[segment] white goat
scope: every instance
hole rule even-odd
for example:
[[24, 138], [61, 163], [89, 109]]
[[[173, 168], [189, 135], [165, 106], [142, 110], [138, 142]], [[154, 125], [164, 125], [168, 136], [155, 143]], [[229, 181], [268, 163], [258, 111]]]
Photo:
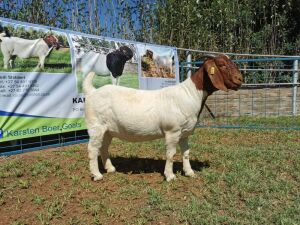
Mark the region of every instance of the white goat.
[[172, 70], [173, 65], [173, 61], [171, 56], [164, 56], [156, 55], [154, 52], [153, 59], [154, 63], [156, 67], [157, 73], [160, 74], [162, 68], [163, 71], [169, 71], [171, 75], [173, 73]]
[[54, 35], [50, 35], [43, 38], [32, 40], [25, 39], [17, 37], [12, 37], [0, 36], [1, 50], [3, 54], [4, 69], [8, 69], [8, 64], [12, 68], [16, 57], [25, 58], [38, 57], [39, 59], [38, 67], [44, 70], [44, 63], [46, 58], [54, 47], [59, 48], [58, 40]]
[[192, 134], [205, 101], [208, 96], [218, 89], [226, 91], [229, 89], [237, 90], [242, 84], [242, 77], [236, 65], [225, 55], [220, 55], [208, 59], [200, 69], [185, 81], [178, 85], [153, 91], [139, 90], [117, 86], [107, 85], [95, 90], [92, 84], [92, 80], [95, 74], [90, 72], [84, 81], [83, 86], [86, 100], [85, 103], [85, 117], [90, 139], [88, 146], [88, 154], [90, 161], [90, 170], [94, 179], [99, 181], [103, 177], [98, 168], [99, 149], [104, 167], [109, 172], [114, 172], [115, 168], [109, 158], [108, 149], [112, 139], [114, 137], [129, 141], [146, 141], [165, 137], [167, 146], [166, 163], [164, 172], [167, 182], [175, 178], [173, 171], [173, 157], [176, 152], [176, 146], [179, 142], [183, 155], [183, 170], [186, 176], [193, 176], [194, 172], [191, 167], [189, 160], [188, 136]]
[[127, 46], [123, 46], [119, 48], [119, 49], [107, 54], [94, 52], [95, 51], [90, 51], [83, 55], [81, 62], [81, 69], [83, 73], [83, 77], [85, 77], [88, 73], [92, 71], [96, 73], [97, 75], [102, 76], [111, 76], [112, 82], [112, 84], [117, 85], [119, 85], [119, 77], [122, 75], [125, 63], [133, 57], [133, 53], [131, 49]]

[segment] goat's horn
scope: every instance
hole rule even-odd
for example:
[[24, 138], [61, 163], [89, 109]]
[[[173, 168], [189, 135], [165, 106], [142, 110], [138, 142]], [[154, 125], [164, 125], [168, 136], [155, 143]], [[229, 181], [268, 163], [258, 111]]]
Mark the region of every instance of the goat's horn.
[[231, 58], [226, 54], [222, 54], [229, 59]]
[[213, 59], [217, 56], [215, 54], [206, 54], [201, 57], [205, 58]]

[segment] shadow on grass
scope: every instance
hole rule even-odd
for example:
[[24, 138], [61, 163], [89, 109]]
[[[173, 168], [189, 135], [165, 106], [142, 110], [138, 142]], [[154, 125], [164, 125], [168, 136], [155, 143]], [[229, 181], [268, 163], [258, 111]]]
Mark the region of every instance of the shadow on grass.
[[[155, 173], [155, 172], [159, 173], [164, 174], [165, 160], [159, 159], [140, 158], [134, 157], [130, 158], [120, 157], [114, 157], [116, 158], [111, 158], [113, 164], [118, 172], [125, 173], [139, 174], [142, 173]], [[201, 171], [205, 168], [209, 168], [210, 166], [208, 161], [201, 162], [201, 161], [190, 160], [190, 161], [192, 168], [195, 172], [197, 171]], [[174, 172], [175, 173], [179, 172], [182, 174], [184, 174], [182, 167], [182, 162], [174, 162], [173, 166]], [[106, 172], [103, 167], [102, 164], [100, 157], [99, 160], [99, 168], [102, 174]]]
[[45, 63], [45, 67], [49, 69], [53, 68], [57, 69], [64, 68], [68, 67], [71, 68], [71, 64], [65, 63]]
[[30, 63], [32, 64], [20, 65], [14, 65], [14, 67], [13, 68], [5, 69], [1, 67], [4, 67], [0, 65], [0, 72], [23, 72], [28, 73], [32, 72], [49, 73], [71, 73], [72, 71], [72, 65], [68, 63], [46, 63], [44, 64], [45, 68], [43, 69], [37, 68], [38, 62], [36, 64]]

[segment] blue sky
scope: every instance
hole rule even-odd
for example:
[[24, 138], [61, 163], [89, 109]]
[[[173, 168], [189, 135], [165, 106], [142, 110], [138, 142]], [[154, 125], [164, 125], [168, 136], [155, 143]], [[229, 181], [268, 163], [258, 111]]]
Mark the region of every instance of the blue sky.
[[[105, 26], [108, 30], [100, 32], [102, 36], [114, 37], [118, 38], [123, 37], [119, 28], [121, 19], [121, 22], [127, 21], [124, 26], [128, 35], [132, 35], [133, 39], [141, 27], [141, 24], [139, 20], [139, 12], [132, 10], [139, 4], [145, 7], [152, 8], [155, 4], [156, 0], [92, 0], [90, 1], [93, 5], [95, 1], [98, 6], [98, 12], [100, 15], [100, 27], [104, 28]], [[92, 6], [92, 10], [89, 10], [88, 1], [86, 0], [78, 0], [74, 1], [68, 0], [45, 0], [42, 4], [44, 6], [50, 21], [56, 15], [59, 7], [62, 7], [62, 12], [67, 18], [66, 24], [64, 27], [60, 21], [56, 21], [55, 26], [53, 23], [43, 24], [71, 30], [76, 30], [73, 26], [74, 16], [72, 16], [75, 10], [75, 5], [79, 9], [81, 16], [75, 18], [80, 25], [80, 22], [89, 20], [89, 11], [95, 12], [96, 8]], [[34, 16], [36, 15], [24, 15], [25, 9], [32, 0], [0, 0], [0, 10], [4, 8], [6, 12], [11, 12], [16, 16], [10, 19], [20, 20], [27, 22], [39, 21]], [[131, 20], [124, 20], [125, 16], [120, 18], [114, 15], [119, 13], [121, 9], [127, 7], [132, 9]], [[89, 33], [89, 26], [85, 26], [82, 22], [79, 31], [86, 33]], [[133, 29], [128, 29], [129, 21], [133, 24]], [[95, 27], [96, 21], [94, 17], [92, 20]]]

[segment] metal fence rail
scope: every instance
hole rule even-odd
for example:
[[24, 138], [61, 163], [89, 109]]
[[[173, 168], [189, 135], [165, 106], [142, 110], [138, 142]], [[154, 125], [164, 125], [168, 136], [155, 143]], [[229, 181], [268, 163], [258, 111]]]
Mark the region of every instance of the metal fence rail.
[[81, 130], [77, 131], [71, 132], [44, 136], [42, 136], [17, 140], [14, 141], [0, 142], [0, 157], [5, 156], [23, 153], [33, 151], [49, 148], [59, 147], [87, 142], [89, 137], [86, 130]]

